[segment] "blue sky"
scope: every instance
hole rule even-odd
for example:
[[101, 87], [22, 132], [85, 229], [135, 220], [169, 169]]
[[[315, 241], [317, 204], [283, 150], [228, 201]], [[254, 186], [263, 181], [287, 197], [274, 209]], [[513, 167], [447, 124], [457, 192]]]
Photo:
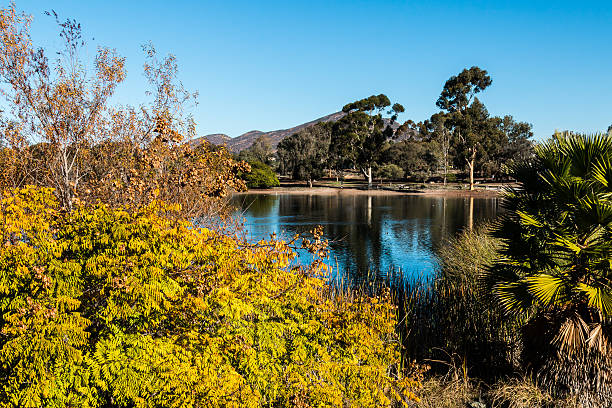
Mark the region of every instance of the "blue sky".
[[192, 110], [198, 126], [198, 134], [223, 133], [234, 136], [250, 130], [272, 130], [290, 127], [339, 110], [345, 103], [382, 92], [405, 106], [406, 112], [400, 119], [424, 120], [436, 111], [435, 102], [446, 80], [464, 68], [476, 65], [489, 71], [494, 83], [480, 97], [491, 113], [497, 115], [512, 114], [516, 119], [533, 123], [537, 140], [547, 138], [556, 128], [588, 132], [604, 130], [612, 123], [612, 9], [605, 2], [551, 1], [420, 1], [217, 1], [96, 1], [32, 0], [17, 2], [17, 7], [34, 16], [33, 30], [34, 42], [52, 47], [59, 46], [53, 21], [42, 12], [53, 8], [62, 17], [76, 18], [83, 26], [92, 46], [100, 44], [114, 47], [127, 58], [128, 77], [115, 96], [118, 102], [137, 104], [145, 99], [141, 45], [151, 40], [159, 52], [176, 54], [180, 67], [180, 77], [187, 88], [200, 91], [199, 105]]

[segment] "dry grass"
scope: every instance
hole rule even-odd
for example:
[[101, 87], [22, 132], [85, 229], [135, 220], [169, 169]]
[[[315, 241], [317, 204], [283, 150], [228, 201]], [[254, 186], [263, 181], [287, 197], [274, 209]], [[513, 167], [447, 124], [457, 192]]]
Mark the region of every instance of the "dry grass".
[[456, 362], [450, 354], [448, 357], [451, 362], [445, 364], [449, 367], [445, 376], [432, 376], [427, 378], [422, 381], [422, 386], [419, 390], [418, 395], [420, 399], [418, 406], [428, 408], [462, 408], [469, 407], [471, 403], [482, 401], [482, 384], [474, 381], [468, 377], [466, 366]]
[[430, 378], [423, 382], [423, 385], [418, 395], [420, 399], [417, 407], [430, 408], [465, 408], [470, 401], [478, 400], [479, 396], [478, 389], [470, 381], [459, 380], [445, 381], [439, 378]]
[[523, 377], [499, 382], [492, 387], [487, 394], [487, 398], [490, 402], [491, 408], [577, 408], [596, 407], [600, 405], [586, 404], [580, 401], [579, 397], [575, 396], [555, 397], [538, 385], [530, 377]]
[[515, 379], [495, 384], [488, 393], [493, 408], [527, 408], [550, 407], [553, 402], [553, 398], [546, 392], [541, 389], [532, 381], [529, 378]]
[[582, 403], [575, 397], [556, 398], [540, 387], [529, 378], [525, 377], [501, 381], [489, 388], [482, 384], [474, 382], [464, 378], [450, 379], [439, 377], [435, 377], [425, 380], [419, 394], [420, 401], [416, 406], [424, 408], [464, 408], [474, 406], [484, 406], [488, 408], [568, 408], [603, 407], [603, 405], [591, 405]]

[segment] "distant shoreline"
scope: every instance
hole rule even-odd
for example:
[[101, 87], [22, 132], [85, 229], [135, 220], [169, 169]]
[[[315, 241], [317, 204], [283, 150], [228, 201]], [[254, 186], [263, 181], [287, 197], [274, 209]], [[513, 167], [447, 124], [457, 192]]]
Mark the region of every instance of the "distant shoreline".
[[294, 187], [280, 187], [264, 189], [251, 189], [245, 192], [237, 192], [233, 195], [255, 194], [270, 195], [287, 194], [318, 195], [359, 195], [374, 196], [397, 195], [413, 195], [451, 197], [464, 197], [491, 198], [498, 197], [502, 194], [500, 190], [488, 189], [465, 190], [453, 189], [413, 189], [404, 191], [387, 189], [373, 189], [369, 190], [361, 188], [349, 187], [344, 188], [324, 186], [313, 186], [312, 188], [296, 186]]

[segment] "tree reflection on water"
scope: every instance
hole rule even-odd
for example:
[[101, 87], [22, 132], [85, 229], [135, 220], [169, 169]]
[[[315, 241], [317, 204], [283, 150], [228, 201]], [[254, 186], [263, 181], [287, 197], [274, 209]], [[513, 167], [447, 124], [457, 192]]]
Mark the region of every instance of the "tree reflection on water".
[[[307, 232], [317, 225], [323, 225], [326, 239], [331, 240], [331, 254], [328, 264], [338, 268], [337, 274], [354, 282], [361, 282], [368, 278], [400, 269], [406, 277], [417, 278], [431, 274], [436, 266], [435, 249], [445, 238], [465, 228], [471, 228], [481, 222], [494, 219], [501, 210], [499, 198], [388, 195], [310, 194], [246, 194], [234, 195], [232, 201], [244, 217], [249, 239], [254, 240], [268, 238], [271, 233], [276, 233], [279, 238], [290, 238], [296, 233]], [[307, 254], [301, 254], [302, 261], [307, 261]]]

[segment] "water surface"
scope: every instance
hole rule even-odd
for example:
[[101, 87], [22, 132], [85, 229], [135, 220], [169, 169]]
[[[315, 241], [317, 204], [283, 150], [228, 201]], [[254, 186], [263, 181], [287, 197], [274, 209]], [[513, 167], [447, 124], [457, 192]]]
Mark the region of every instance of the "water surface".
[[[393, 270], [401, 269], [406, 277], [419, 278], [431, 274], [436, 266], [435, 249], [447, 237], [481, 222], [494, 219], [500, 211], [500, 198], [452, 197], [404, 195], [304, 194], [275, 194], [247, 193], [233, 196], [232, 202], [242, 213], [250, 240], [268, 239], [273, 232], [280, 238], [291, 238], [294, 234], [308, 231], [317, 225], [323, 225], [325, 237], [330, 240], [331, 255], [327, 263], [335, 267], [337, 274], [352, 281], [362, 281], [378, 274], [386, 274]], [[305, 262], [309, 256], [301, 253], [300, 258]]]

